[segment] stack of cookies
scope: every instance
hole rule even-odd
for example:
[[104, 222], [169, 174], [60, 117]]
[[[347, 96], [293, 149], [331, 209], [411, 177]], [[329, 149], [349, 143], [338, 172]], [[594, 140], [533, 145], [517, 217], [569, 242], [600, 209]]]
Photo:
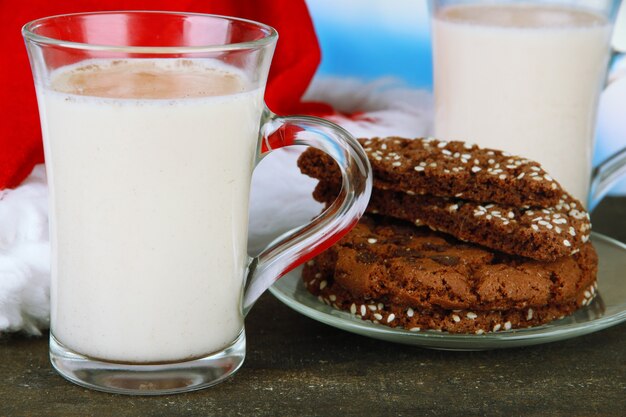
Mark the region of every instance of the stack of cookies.
[[[447, 142], [429, 139], [392, 138], [360, 140], [373, 167], [374, 187], [366, 215], [353, 230], [334, 246], [307, 264], [303, 271], [304, 284], [320, 301], [349, 312], [359, 318], [394, 327], [402, 327], [414, 331], [429, 329], [478, 334], [539, 325], [564, 316], [591, 302], [596, 292], [597, 255], [589, 239], [591, 227], [588, 214], [580, 202], [572, 197], [535, 162], [500, 151], [481, 148], [461, 142]], [[311, 148], [301, 155], [298, 164], [303, 173], [319, 180], [313, 195], [315, 199], [328, 204], [334, 200], [341, 187], [339, 171], [332, 159], [322, 152]]]

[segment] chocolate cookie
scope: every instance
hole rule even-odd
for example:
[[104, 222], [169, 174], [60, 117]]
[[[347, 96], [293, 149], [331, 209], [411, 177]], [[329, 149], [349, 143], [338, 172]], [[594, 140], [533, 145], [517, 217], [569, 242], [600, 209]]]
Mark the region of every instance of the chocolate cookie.
[[[448, 142], [431, 139], [407, 139], [392, 137], [381, 139], [360, 139], [372, 166], [374, 175], [374, 188], [444, 197], [454, 197], [477, 202], [490, 202], [513, 206], [535, 206], [548, 207], [556, 205], [564, 192], [560, 185], [544, 171], [538, 163], [521, 157], [513, 156], [501, 151], [481, 148], [477, 146], [461, 142]], [[336, 165], [326, 154], [310, 147], [299, 159], [298, 164], [303, 173], [326, 182], [338, 182], [339, 175]]]
[[[591, 228], [589, 216], [578, 201], [565, 192], [556, 205], [545, 209], [539, 208], [529, 208], [525, 209], [492, 203], [482, 204], [455, 198], [439, 197], [427, 195], [413, 195], [402, 192], [374, 189], [366, 212], [389, 216], [427, 226], [434, 230], [448, 233], [462, 240], [478, 244], [507, 253], [544, 261], [553, 261], [558, 258], [576, 253], [588, 241]], [[330, 183], [320, 182], [313, 193], [317, 201], [329, 203], [335, 200], [338, 188]]]
[[540, 262], [492, 252], [471, 244], [463, 243], [449, 236], [402, 222], [379, 218], [365, 217], [351, 232], [338, 243], [305, 266], [302, 277], [310, 292], [338, 308], [350, 311], [362, 317], [395, 327], [439, 329], [454, 332], [481, 332], [503, 330], [540, 324], [571, 313], [580, 306], [589, 303], [595, 293], [595, 279], [597, 267], [597, 257], [591, 244], [585, 244], [577, 254], [551, 262]]

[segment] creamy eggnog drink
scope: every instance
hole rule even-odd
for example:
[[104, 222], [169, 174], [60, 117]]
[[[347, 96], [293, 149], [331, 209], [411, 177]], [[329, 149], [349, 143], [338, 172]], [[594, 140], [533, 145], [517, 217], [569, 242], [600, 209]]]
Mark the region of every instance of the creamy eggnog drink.
[[236, 70], [211, 60], [92, 60], [56, 70], [39, 96], [46, 147], [46, 163], [50, 164], [51, 206], [53, 260], [52, 277], [52, 333], [66, 347], [87, 356], [118, 362], [168, 362], [200, 357], [222, 349], [236, 339], [243, 327], [241, 308], [242, 283], [247, 262], [247, 222], [249, 187], [263, 105], [261, 91], [249, 87], [248, 80]]
[[445, 139], [467, 140], [488, 147], [500, 149], [536, 160], [571, 193], [583, 202], [587, 199], [591, 168], [591, 160], [595, 115], [598, 97], [605, 75], [609, 54], [610, 24], [604, 17], [588, 12], [563, 7], [522, 4], [449, 6], [438, 9], [433, 20], [433, 43], [436, 110], [435, 123], [436, 136]]

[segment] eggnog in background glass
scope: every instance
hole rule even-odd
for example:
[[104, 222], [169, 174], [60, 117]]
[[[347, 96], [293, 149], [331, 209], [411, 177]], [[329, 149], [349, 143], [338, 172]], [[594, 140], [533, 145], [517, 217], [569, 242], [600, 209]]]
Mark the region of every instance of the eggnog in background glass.
[[596, 110], [609, 63], [612, 26], [620, 1], [601, 0], [597, 1], [456, 1], [434, 0], [432, 14], [435, 108], [435, 135], [442, 139], [470, 141], [485, 147], [500, 149], [536, 160], [573, 195], [586, 203], [589, 190]]
[[[271, 27], [244, 19], [188, 13], [128, 11], [53, 16], [30, 22], [23, 29], [37, 91], [50, 193], [50, 237], [52, 251], [50, 361], [63, 377], [83, 386], [115, 393], [152, 395], [190, 391], [215, 384], [234, 374], [244, 361], [246, 343], [243, 318], [260, 295], [283, 274], [341, 238], [364, 212], [372, 186], [367, 157], [357, 141], [342, 129], [325, 120], [301, 116], [276, 116], [264, 105], [263, 94], [278, 33]], [[314, 146], [330, 154], [340, 166], [344, 191], [331, 207], [308, 224], [281, 237], [252, 260], [247, 253], [249, 192], [253, 168], [270, 150], [289, 145]]]

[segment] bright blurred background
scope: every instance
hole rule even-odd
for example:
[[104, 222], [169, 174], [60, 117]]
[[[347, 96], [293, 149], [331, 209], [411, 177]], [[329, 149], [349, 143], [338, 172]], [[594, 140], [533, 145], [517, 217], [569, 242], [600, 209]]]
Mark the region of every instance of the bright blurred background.
[[[347, 77], [370, 81], [383, 77], [395, 77], [408, 88], [432, 90], [432, 65], [427, 0], [307, 0], [322, 50], [322, 61], [316, 77]], [[626, 147], [626, 59], [617, 59], [614, 63], [612, 80], [602, 95], [598, 116], [597, 135], [594, 164], [598, 164], [618, 150]], [[623, 3], [614, 37], [614, 43], [622, 51], [626, 51], [626, 7]], [[626, 194], [626, 179], [613, 189], [613, 194]]]

